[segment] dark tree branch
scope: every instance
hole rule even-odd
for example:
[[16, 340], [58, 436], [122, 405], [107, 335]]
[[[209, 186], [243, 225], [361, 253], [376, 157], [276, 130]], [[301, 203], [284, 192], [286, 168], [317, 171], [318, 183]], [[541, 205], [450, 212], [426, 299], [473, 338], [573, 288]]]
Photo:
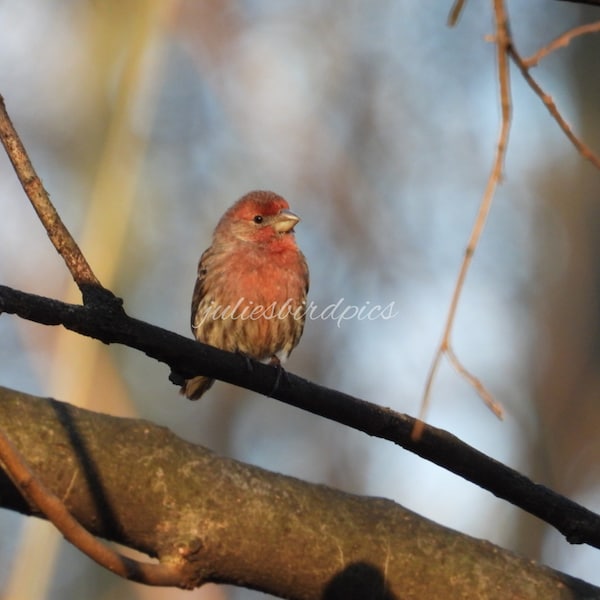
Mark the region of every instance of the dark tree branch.
[[[237, 584], [295, 600], [354, 598], [384, 600], [446, 598], [517, 598], [524, 600], [590, 599], [600, 597], [600, 589], [493, 546], [432, 523], [388, 500], [355, 496], [321, 485], [315, 485], [225, 458], [176, 437], [171, 431], [142, 420], [118, 418], [81, 409], [54, 400], [37, 398], [0, 387], [0, 426], [52, 494], [60, 498], [69, 511], [89, 532], [159, 558], [163, 565], [171, 565], [180, 575], [177, 585], [188, 589], [210, 581]], [[37, 513], [0, 470], [0, 505], [26, 514]]]
[[592, 6], [596, 7], [600, 7], [600, 0], [558, 0], [560, 1], [573, 3]]
[[48, 325], [61, 325], [78, 333], [109, 343], [119, 343], [136, 349], [170, 366], [172, 370], [186, 377], [203, 374], [273, 397], [283, 402], [394, 443], [457, 474], [532, 514], [558, 529], [572, 543], [586, 543], [600, 549], [600, 517], [587, 509], [543, 486], [534, 483], [526, 477], [471, 447], [445, 431], [426, 425], [420, 440], [413, 440], [410, 435], [416, 422], [414, 418], [315, 384], [289, 373], [280, 378], [276, 368], [253, 361], [253, 370], [249, 371], [244, 357], [222, 351], [128, 316], [123, 310], [114, 310], [114, 304], [83, 306], [72, 305], [0, 286], [0, 311], [17, 315], [25, 319]]

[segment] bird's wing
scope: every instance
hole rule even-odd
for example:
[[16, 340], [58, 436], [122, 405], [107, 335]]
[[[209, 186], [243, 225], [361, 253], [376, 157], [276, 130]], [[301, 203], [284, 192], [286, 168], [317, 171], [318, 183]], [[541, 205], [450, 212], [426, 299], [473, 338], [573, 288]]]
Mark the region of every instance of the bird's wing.
[[210, 256], [210, 247], [202, 255], [198, 264], [197, 277], [194, 288], [191, 307], [191, 327], [193, 332], [196, 332], [197, 323], [196, 323], [198, 308], [200, 304], [206, 295], [206, 279], [207, 271], [206, 264], [207, 260]]

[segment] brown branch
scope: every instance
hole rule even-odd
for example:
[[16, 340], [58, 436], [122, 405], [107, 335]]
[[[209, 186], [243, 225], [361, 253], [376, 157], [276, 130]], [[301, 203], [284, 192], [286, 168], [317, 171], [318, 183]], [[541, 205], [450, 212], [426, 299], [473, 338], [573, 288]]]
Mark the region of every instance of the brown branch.
[[523, 76], [536, 95], [541, 99], [555, 121], [556, 121], [567, 137], [583, 157], [591, 162], [596, 168], [600, 170], [600, 158], [581, 140], [574, 134], [571, 128], [558, 109], [551, 96], [546, 93], [532, 76], [529, 71], [529, 69], [515, 48], [512, 46], [508, 48], [510, 57], [520, 70]]
[[113, 311], [111, 306], [104, 307], [100, 304], [85, 306], [72, 305], [0, 286], [0, 311], [48, 325], [62, 325], [71, 330], [107, 343], [119, 343], [139, 350], [151, 357], [170, 366], [173, 371], [186, 378], [202, 374], [249, 389], [379, 438], [390, 441], [468, 480], [536, 516], [561, 531], [571, 543], [586, 543], [600, 548], [600, 516], [543, 486], [534, 483], [524, 476], [478, 451], [447, 432], [424, 424], [419, 441], [411, 437], [416, 422], [414, 418], [334, 390], [323, 387], [289, 373], [283, 378], [277, 368], [253, 361], [251, 371], [244, 356], [226, 352], [130, 317], [123, 311]]
[[62, 501], [48, 489], [44, 485], [31, 470], [21, 455], [6, 436], [4, 431], [0, 430], [0, 462], [14, 484], [28, 501], [44, 515], [62, 534], [65, 538], [82, 552], [103, 567], [124, 578], [149, 585], [162, 586], [183, 586], [182, 577], [174, 565], [143, 563], [124, 556], [103, 543], [82, 527], [66, 508]]
[[[423, 422], [430, 403], [432, 386], [443, 357], [447, 357], [452, 365], [474, 388], [487, 405], [498, 417], [502, 418], [503, 410], [483, 384], [477, 377], [464, 367], [452, 348], [451, 337], [458, 305], [469, 268], [487, 219], [496, 188], [502, 177], [502, 169], [509, 136], [512, 109], [511, 105], [509, 57], [516, 63], [526, 81], [543, 102], [552, 116], [581, 155], [600, 170], [600, 158], [581, 140], [575, 135], [557, 108], [551, 97], [544, 91], [530, 74], [529, 69], [545, 56], [560, 47], [566, 46], [576, 36], [600, 31], [600, 22], [590, 24], [575, 28], [563, 34], [531, 57], [525, 60], [520, 57], [514, 46], [510, 32], [508, 16], [504, 0], [494, 0], [495, 32], [494, 40], [497, 47], [497, 65], [500, 101], [502, 111], [500, 132], [493, 166], [465, 252], [454, 289], [441, 340], [435, 352], [431, 366], [426, 379], [419, 415], [413, 434], [413, 439], [418, 439], [423, 429]], [[450, 13], [449, 24], [454, 25], [465, 4], [460, 0], [456, 0]]]
[[482, 383], [459, 362], [452, 348], [451, 337], [459, 301], [463, 290], [467, 274], [487, 220], [497, 186], [502, 178], [502, 172], [508, 141], [511, 119], [510, 73], [507, 58], [507, 53], [512, 44], [510, 35], [507, 15], [503, 0], [494, 0], [496, 28], [497, 61], [501, 110], [501, 125], [493, 165], [465, 251], [453, 293], [440, 344], [436, 350], [426, 381], [419, 416], [412, 435], [415, 440], [420, 438], [424, 425], [423, 421], [429, 407], [433, 383], [443, 356], [448, 356], [459, 373], [471, 384], [477, 382], [475, 389], [495, 415], [502, 419], [503, 410]]
[[[119, 418], [84, 410], [54, 400], [30, 396], [0, 387], [0, 426], [56, 495], [63, 498], [78, 521], [94, 534], [177, 564], [188, 588], [210, 581], [246, 586], [292, 600], [332, 600], [336, 598], [418, 599], [475, 597], [488, 598], [516, 598], [526, 600], [598, 597], [599, 589], [484, 542], [435, 524], [389, 500], [359, 496], [274, 473], [224, 457], [178, 438], [167, 429], [142, 420]], [[4, 507], [30, 514], [32, 510], [0, 470], [0, 502]]]
[[91, 269], [77, 244], [60, 218], [30, 160], [24, 146], [11, 121], [6, 109], [4, 98], [0, 95], [0, 139], [6, 151], [21, 184], [57, 252], [61, 255], [75, 282], [81, 291], [85, 302], [100, 297], [107, 299], [113, 295], [103, 288]]
[[496, 402], [491, 394], [484, 385], [479, 378], [469, 371], [466, 368], [459, 359], [450, 345], [446, 350], [446, 354], [451, 365], [477, 392], [484, 401], [488, 407], [499, 419], [503, 419], [503, 414], [502, 407]]
[[537, 66], [541, 60], [551, 53], [561, 48], [568, 46], [574, 38], [590, 33], [596, 33], [600, 32], [600, 21], [595, 22], [582, 25], [569, 30], [561, 35], [529, 57], [522, 60], [523, 65], [528, 69]]
[[448, 27], [454, 27], [457, 23], [464, 8], [466, 0], [455, 0], [448, 17], [447, 22]]

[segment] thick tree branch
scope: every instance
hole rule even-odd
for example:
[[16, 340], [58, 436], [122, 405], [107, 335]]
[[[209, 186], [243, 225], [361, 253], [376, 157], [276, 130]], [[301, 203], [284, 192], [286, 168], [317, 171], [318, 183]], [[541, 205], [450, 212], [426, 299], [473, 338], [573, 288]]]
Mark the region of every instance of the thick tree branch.
[[172, 370], [186, 377], [203, 374], [256, 391], [297, 407], [348, 426], [373, 436], [391, 441], [457, 474], [534, 515], [555, 527], [572, 543], [585, 543], [600, 548], [600, 517], [592, 512], [545, 487], [534, 483], [524, 476], [469, 446], [448, 432], [426, 425], [420, 440], [412, 440], [411, 435], [415, 422], [414, 418], [315, 384], [289, 373], [284, 377], [279, 377], [277, 368], [255, 362], [250, 372], [244, 357], [222, 351], [128, 316], [123, 310], [114, 310], [114, 304], [102, 305], [76, 306], [0, 286], [0, 311], [18, 315], [23, 318], [48, 325], [62, 325], [71, 330], [107, 343], [119, 343], [137, 349], [170, 366]]
[[[477, 597], [484, 598], [556, 599], [600, 597], [600, 589], [533, 563], [481, 540], [473, 539], [435, 524], [387, 500], [354, 496], [320, 485], [314, 485], [225, 458], [180, 439], [166, 429], [141, 420], [125, 419], [95, 413], [55, 401], [33, 397], [0, 387], [0, 426], [44, 483], [62, 501], [77, 520], [92, 533], [160, 558], [161, 562], [176, 566], [183, 578], [177, 583], [188, 589], [209, 581], [242, 585], [292, 599], [376, 598], [383, 600]], [[28, 514], [36, 511], [3, 476], [0, 468], [0, 505]]]

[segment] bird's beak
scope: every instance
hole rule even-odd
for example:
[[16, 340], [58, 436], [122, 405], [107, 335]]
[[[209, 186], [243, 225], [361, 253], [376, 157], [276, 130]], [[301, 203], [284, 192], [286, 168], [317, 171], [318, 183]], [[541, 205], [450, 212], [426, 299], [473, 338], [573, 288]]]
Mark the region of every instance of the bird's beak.
[[300, 220], [300, 219], [295, 213], [290, 210], [286, 209], [282, 209], [274, 218], [273, 223], [273, 228], [279, 233], [287, 233], [292, 231], [294, 227]]

